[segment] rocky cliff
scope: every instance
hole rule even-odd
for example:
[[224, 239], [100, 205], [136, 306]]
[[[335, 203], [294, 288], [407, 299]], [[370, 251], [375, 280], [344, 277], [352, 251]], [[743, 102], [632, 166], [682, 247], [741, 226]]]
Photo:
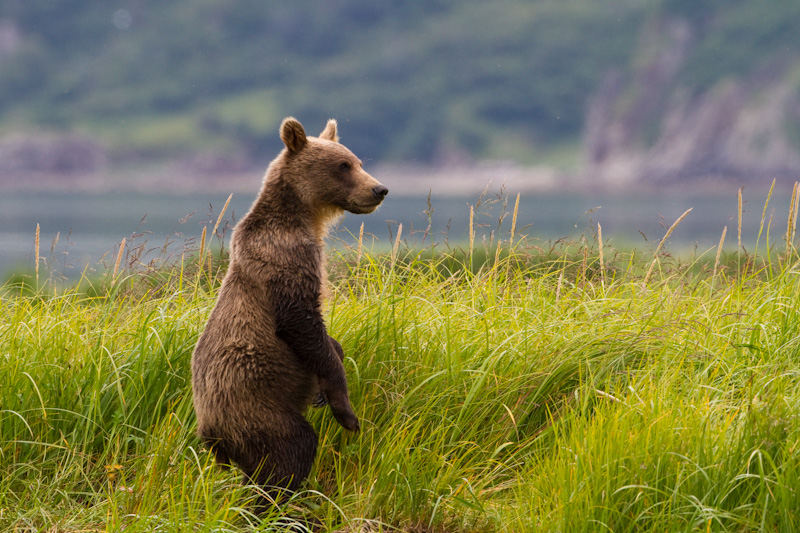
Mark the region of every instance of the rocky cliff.
[[645, 29], [634, 67], [627, 73], [609, 72], [604, 82], [588, 102], [584, 133], [584, 147], [587, 179], [601, 186], [730, 182], [738, 185], [771, 180], [790, 182], [800, 179], [800, 63], [790, 53], [768, 56], [747, 76], [721, 78], [703, 89], [689, 88], [682, 81], [680, 72], [698, 37], [692, 25], [682, 18], [654, 22]]

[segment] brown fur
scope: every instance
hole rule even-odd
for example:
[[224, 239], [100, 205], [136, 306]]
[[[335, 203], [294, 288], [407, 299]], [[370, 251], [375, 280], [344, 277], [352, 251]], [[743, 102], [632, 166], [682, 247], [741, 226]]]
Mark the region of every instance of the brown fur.
[[215, 307], [192, 356], [192, 381], [199, 436], [211, 447], [220, 463], [236, 463], [249, 479], [264, 486], [295, 490], [310, 472], [316, 452], [317, 436], [303, 414], [314, 400], [323, 398], [330, 406], [335, 419], [345, 428], [357, 432], [360, 424], [350, 405], [341, 345], [327, 334], [321, 311], [322, 297], [326, 279], [323, 242], [329, 224], [346, 211], [365, 214], [374, 211], [389, 191], [362, 169], [362, 162], [338, 141], [336, 122], [330, 119], [319, 138], [307, 137], [301, 123], [289, 117], [281, 124], [280, 135], [286, 147], [268, 168], [260, 194], [249, 211], [236, 226], [231, 241], [230, 264]]

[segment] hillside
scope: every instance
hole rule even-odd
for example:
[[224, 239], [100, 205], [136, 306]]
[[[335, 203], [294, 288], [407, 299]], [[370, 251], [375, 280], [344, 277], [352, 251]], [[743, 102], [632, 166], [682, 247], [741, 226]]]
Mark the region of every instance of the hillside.
[[738, 184], [776, 179], [787, 183], [796, 180], [800, 172], [800, 46], [800, 35], [796, 30], [800, 17], [800, 4], [775, 4], [771, 10], [763, 11], [764, 3], [726, 3], [726, 10], [687, 11], [676, 1], [673, 9], [648, 22], [641, 33], [639, 46], [630, 70], [611, 70], [591, 98], [585, 123], [584, 147], [588, 174], [601, 183], [625, 184], [646, 182], [650, 184], [687, 183], [698, 180], [727, 181]]
[[[800, 74], [798, 26], [800, 7], [777, 0], [693, 3], [685, 0], [611, 0], [601, 4], [587, 0], [521, 0], [406, 3], [339, 0], [321, 6], [308, 0], [273, 5], [253, 0], [233, 2], [139, 0], [100, 7], [88, 0], [57, 3], [40, 0], [7, 0], [0, 8], [0, 179], [28, 171], [69, 174], [175, 159], [191, 174], [230, 173], [261, 167], [279, 146], [275, 131], [281, 117], [292, 114], [313, 125], [332, 115], [347, 123], [345, 140], [363, 159], [434, 164], [468, 163], [477, 159], [505, 159], [524, 164], [549, 164], [574, 171], [583, 165], [603, 183], [639, 181], [652, 174], [652, 164], [670, 181], [710, 152], [719, 160], [714, 169], [734, 174], [771, 173], [778, 167], [787, 176], [800, 167]], [[687, 124], [703, 105], [722, 108], [711, 117], [757, 116], [738, 127], [735, 117], [714, 127]], [[690, 136], [696, 151], [675, 156], [671, 140], [693, 128], [709, 132]], [[741, 135], [750, 136], [751, 152], [736, 149]], [[759, 102], [778, 98], [780, 102], [763, 112]], [[657, 155], [669, 162], [642, 164]]]

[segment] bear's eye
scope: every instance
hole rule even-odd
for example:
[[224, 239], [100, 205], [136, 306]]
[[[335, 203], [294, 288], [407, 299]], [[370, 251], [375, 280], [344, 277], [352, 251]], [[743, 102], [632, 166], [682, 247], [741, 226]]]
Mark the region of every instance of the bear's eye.
[[346, 162], [342, 162], [339, 166], [339, 170], [345, 172], [343, 171], [347, 171], [351, 169], [351, 167], [350, 163]]

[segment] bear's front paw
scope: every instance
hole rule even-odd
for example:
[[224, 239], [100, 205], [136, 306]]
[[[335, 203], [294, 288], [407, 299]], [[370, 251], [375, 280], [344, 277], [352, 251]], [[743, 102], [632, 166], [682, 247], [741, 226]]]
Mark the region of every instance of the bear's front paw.
[[357, 417], [354, 412], [347, 396], [332, 395], [328, 395], [325, 397], [329, 400], [332, 413], [339, 424], [346, 429], [356, 432], [361, 428]]
[[334, 416], [338, 423], [350, 431], [358, 431], [360, 427], [358, 419], [353, 410], [350, 401], [345, 377], [341, 375], [341, 379], [334, 381], [335, 387], [329, 380], [324, 377], [319, 377], [319, 382], [320, 390], [327, 400]]
[[341, 426], [350, 431], [357, 432], [360, 430], [360, 425], [357, 417], [350, 408], [343, 411], [338, 411], [332, 409], [334, 417]]

